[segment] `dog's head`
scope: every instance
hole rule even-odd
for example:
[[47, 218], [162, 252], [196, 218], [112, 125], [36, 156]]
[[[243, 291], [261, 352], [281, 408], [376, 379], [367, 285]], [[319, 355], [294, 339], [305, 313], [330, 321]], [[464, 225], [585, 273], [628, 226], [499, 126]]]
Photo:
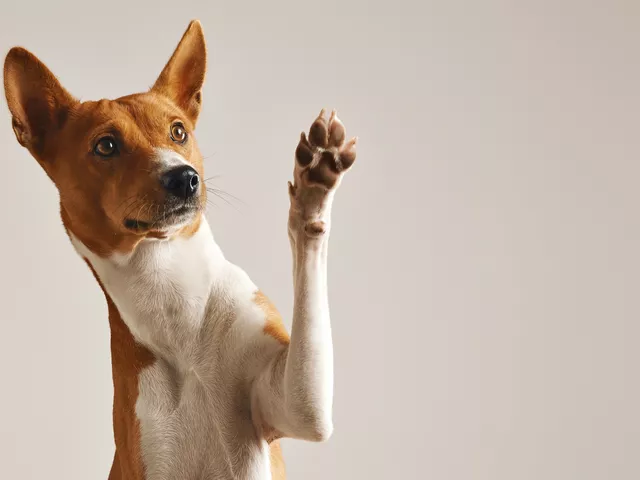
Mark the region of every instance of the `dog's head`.
[[64, 89], [48, 68], [27, 50], [17, 47], [9, 51], [4, 64], [4, 84], [14, 132], [19, 143], [30, 151], [59, 190], [62, 217], [66, 228], [97, 254], [107, 255], [115, 251], [129, 252], [144, 238], [171, 238], [192, 233], [199, 224], [206, 195], [203, 183], [203, 162], [193, 134], [201, 106], [201, 91], [205, 77], [206, 51], [202, 27], [198, 21], [193, 20], [152, 88], [147, 92], [110, 100], [80, 102]]

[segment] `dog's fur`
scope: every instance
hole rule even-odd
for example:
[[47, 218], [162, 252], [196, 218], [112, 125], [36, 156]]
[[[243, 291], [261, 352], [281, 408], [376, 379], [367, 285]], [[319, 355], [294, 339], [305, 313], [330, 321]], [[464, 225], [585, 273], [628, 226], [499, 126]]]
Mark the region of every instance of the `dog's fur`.
[[[201, 182], [193, 202], [176, 205], [158, 178], [175, 166], [190, 165], [203, 177], [203, 161], [192, 133], [201, 107], [206, 51], [201, 24], [193, 21], [151, 90], [113, 100], [78, 102], [34, 55], [17, 46], [8, 53], [4, 66], [4, 87], [17, 141], [30, 151], [59, 190], [62, 221], [76, 250], [91, 268], [108, 301], [114, 388], [114, 431], [116, 452], [109, 480], [228, 479], [283, 479], [285, 475], [278, 438], [287, 437], [316, 441], [326, 440], [332, 433], [333, 361], [326, 278], [327, 249], [332, 198], [343, 174], [355, 160], [355, 139], [346, 142], [344, 127], [333, 113], [327, 123], [322, 112], [311, 127], [309, 138], [302, 134], [295, 155], [294, 182], [290, 184], [289, 235], [293, 252], [294, 308], [291, 338], [283, 327], [278, 312], [241, 269], [227, 261], [216, 244], [202, 212], [207, 190]], [[188, 134], [183, 142], [175, 139], [176, 125]], [[106, 137], [109, 156], [97, 147]]]

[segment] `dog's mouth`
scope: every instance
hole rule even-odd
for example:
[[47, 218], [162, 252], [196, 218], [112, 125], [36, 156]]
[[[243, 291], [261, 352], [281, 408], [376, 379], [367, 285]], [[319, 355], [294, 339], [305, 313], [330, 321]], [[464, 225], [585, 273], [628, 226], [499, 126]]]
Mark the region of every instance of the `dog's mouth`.
[[156, 218], [145, 220], [134, 218], [125, 218], [123, 222], [125, 228], [136, 233], [162, 232], [188, 222], [191, 218], [195, 216], [199, 210], [199, 204], [188, 202], [173, 207], [161, 208]]

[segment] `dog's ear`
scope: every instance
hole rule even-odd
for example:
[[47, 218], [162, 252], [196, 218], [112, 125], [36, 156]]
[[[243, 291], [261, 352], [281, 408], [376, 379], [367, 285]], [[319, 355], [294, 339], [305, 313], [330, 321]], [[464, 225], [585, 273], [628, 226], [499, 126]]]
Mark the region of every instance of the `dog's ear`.
[[206, 67], [206, 46], [202, 26], [198, 20], [194, 20], [189, 25], [180, 42], [151, 90], [166, 96], [172, 100], [189, 115], [190, 119], [195, 123], [200, 111], [202, 99], [202, 87], [204, 82]]
[[18, 142], [29, 150], [37, 158], [41, 160], [46, 141], [63, 126], [72, 108], [77, 104], [77, 100], [64, 89], [51, 71], [34, 55], [22, 47], [14, 47], [7, 54], [4, 65], [4, 83], [5, 93], [9, 109], [12, 116], [12, 126]]

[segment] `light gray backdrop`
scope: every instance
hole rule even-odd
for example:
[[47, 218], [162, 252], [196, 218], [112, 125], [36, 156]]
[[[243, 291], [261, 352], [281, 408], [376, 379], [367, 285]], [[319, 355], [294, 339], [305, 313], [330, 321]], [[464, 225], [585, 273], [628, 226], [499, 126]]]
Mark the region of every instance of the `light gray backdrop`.
[[[291, 177], [296, 140], [322, 107], [337, 108], [350, 133], [360, 137], [359, 159], [336, 197], [329, 262], [331, 302], [336, 362], [335, 434], [327, 444], [283, 443], [291, 479], [578, 480], [637, 480], [640, 476], [640, 348], [640, 215], [640, 3], [635, 0], [477, 1], [366, 1], [140, 2], [113, 0], [96, 5], [81, 1], [3, 2], [0, 14], [0, 51], [19, 43], [38, 54], [72, 93], [84, 99], [111, 98], [150, 87], [192, 17], [203, 21], [210, 53], [203, 112], [197, 133], [209, 175], [221, 174], [216, 185], [240, 199], [221, 202], [207, 213], [218, 241], [230, 259], [243, 267], [278, 306], [289, 324], [292, 304], [286, 182]], [[4, 101], [0, 107], [1, 216], [0, 255], [0, 479], [105, 479], [112, 459], [110, 360], [105, 300], [86, 266], [77, 258], [60, 226], [55, 188], [14, 139]]]

